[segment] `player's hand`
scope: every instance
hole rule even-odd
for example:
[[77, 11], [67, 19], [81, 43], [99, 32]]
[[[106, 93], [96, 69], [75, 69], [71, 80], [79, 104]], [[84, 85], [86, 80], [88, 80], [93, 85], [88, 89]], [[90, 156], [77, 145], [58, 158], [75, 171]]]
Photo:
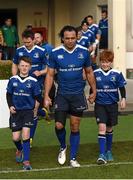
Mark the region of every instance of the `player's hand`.
[[52, 102], [51, 99], [48, 97], [50, 96], [45, 96], [44, 101], [44, 107], [48, 108], [49, 110], [49, 106], [53, 105], [52, 104]]
[[32, 73], [37, 77], [41, 75], [41, 72], [37, 70]]
[[95, 51], [92, 51], [90, 54], [90, 56], [94, 58], [95, 56]]
[[126, 100], [127, 99], [123, 98], [122, 99], [120, 102], [120, 107], [121, 109], [125, 109], [126, 105]]
[[96, 93], [91, 93], [88, 99], [91, 104], [95, 101], [96, 95]]
[[11, 106], [10, 108], [10, 112], [13, 114], [17, 113], [16, 112], [16, 110], [14, 106]]

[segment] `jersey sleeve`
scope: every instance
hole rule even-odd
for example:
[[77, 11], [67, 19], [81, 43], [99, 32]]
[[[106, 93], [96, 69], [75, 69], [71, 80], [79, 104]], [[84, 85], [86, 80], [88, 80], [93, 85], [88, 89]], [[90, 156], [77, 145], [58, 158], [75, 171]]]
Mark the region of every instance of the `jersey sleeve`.
[[33, 89], [33, 97], [38, 96], [42, 95], [41, 94], [41, 89], [37, 80], [35, 83], [34, 81], [34, 85], [32, 89]]
[[56, 68], [55, 57], [54, 59], [54, 54], [55, 53], [51, 52], [48, 62], [48, 67], [54, 69]]
[[9, 81], [7, 85], [7, 88], [6, 89], [9, 94], [12, 94], [13, 92], [13, 84], [12, 79], [9, 79]]
[[91, 44], [95, 43], [95, 36], [92, 34], [90, 38], [90, 42]]
[[118, 76], [117, 81], [118, 88], [121, 87], [125, 86], [127, 84], [125, 79], [124, 78], [122, 73], [121, 72]]
[[84, 67], [90, 67], [91, 66], [90, 55], [90, 54], [87, 50], [86, 55]]
[[44, 48], [44, 50], [41, 55], [42, 64], [44, 65], [44, 68], [47, 64], [47, 52]]

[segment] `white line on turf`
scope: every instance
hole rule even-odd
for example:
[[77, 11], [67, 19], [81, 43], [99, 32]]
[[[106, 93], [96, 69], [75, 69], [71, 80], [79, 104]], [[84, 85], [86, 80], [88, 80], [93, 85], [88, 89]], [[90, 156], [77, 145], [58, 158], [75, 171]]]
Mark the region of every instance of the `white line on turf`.
[[[33, 172], [48, 171], [55, 171], [67, 169], [71, 169], [73, 167], [67, 166], [63, 166], [61, 167], [47, 168], [33, 169], [29, 171], [27, 171], [25, 172]], [[0, 174], [4, 173], [2, 174], [13, 173], [19, 173], [24, 172], [26, 171], [25, 170], [10, 169], [9, 168], [6, 170], [2, 170], [1, 169]], [[125, 165], [133, 165], [133, 162], [118, 162], [114, 163], [108, 163], [103, 166], [110, 166]], [[88, 164], [84, 165], [81, 165], [80, 168], [87, 168], [96, 167], [100, 167], [104, 165], [90, 164], [86, 165]]]

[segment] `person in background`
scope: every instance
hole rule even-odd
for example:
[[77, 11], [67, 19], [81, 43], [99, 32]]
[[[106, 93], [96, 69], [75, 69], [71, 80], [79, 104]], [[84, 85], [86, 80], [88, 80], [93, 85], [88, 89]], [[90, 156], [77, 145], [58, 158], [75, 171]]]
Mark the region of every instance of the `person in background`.
[[3, 54], [3, 48], [4, 40], [3, 35], [1, 29], [0, 30], [0, 60], [2, 60]]
[[94, 110], [95, 112], [96, 121], [98, 125], [99, 130], [98, 131], [98, 136], [99, 152], [99, 156], [97, 160], [98, 165], [99, 164], [104, 164], [108, 162], [106, 161], [113, 161], [112, 149], [113, 133], [113, 126], [114, 126], [118, 124], [118, 107], [119, 95], [118, 91], [120, 91], [121, 96], [120, 105], [121, 109], [124, 109], [126, 106], [126, 92], [125, 88], [126, 82], [121, 72], [112, 68], [113, 58], [114, 60], [114, 55], [112, 51], [108, 50], [103, 50], [105, 51], [100, 52], [100, 68], [94, 71], [94, 73], [96, 81], [96, 85], [97, 93], [96, 97]]
[[52, 51], [48, 65], [48, 70], [45, 81], [44, 105], [46, 108], [51, 104], [51, 100], [49, 94], [51, 88], [54, 80], [55, 71], [57, 71], [57, 80], [58, 86], [57, 95], [55, 99], [55, 132], [60, 144], [60, 149], [58, 157], [58, 162], [61, 166], [65, 163], [66, 159], [66, 152], [67, 148], [66, 141], [66, 131], [65, 126], [68, 113], [70, 116], [70, 127], [71, 131], [70, 136], [70, 166], [75, 168], [80, 166], [77, 160], [77, 155], [78, 149], [80, 142], [80, 120], [83, 114], [83, 112], [87, 107], [87, 103], [86, 99], [84, 95], [84, 89], [83, 70], [85, 70], [86, 77], [88, 82], [92, 88], [92, 93], [89, 97], [89, 101], [92, 103], [94, 102], [96, 95], [96, 87], [94, 75], [91, 66], [88, 49], [84, 47], [76, 44], [77, 38], [77, 31], [75, 27], [67, 25], [62, 28], [59, 35], [60, 35], [62, 45], [52, 50]]
[[4, 40], [4, 59], [7, 60], [13, 60], [13, 59], [15, 52], [16, 48], [19, 47], [19, 38], [17, 30], [15, 26], [13, 25], [12, 24], [12, 20], [11, 18], [7, 18], [5, 21], [5, 25], [3, 25], [1, 29], [2, 29], [2, 32]]
[[[54, 47], [52, 45], [45, 41], [45, 43], [42, 35], [40, 32], [36, 32], [34, 35], [35, 40], [35, 44], [45, 49], [46, 51], [46, 55], [48, 60], [50, 55], [52, 51], [52, 50]], [[51, 105], [49, 110], [52, 111], [54, 103], [55, 98], [55, 94], [56, 90], [55, 84], [54, 82], [50, 91], [50, 94], [49, 95], [52, 100], [52, 107]], [[42, 113], [40, 109], [40, 114], [43, 114], [43, 111]]]
[[[33, 112], [35, 105], [36, 100], [40, 103], [41, 101], [40, 97], [41, 91], [40, 87], [36, 79], [29, 75], [29, 72], [31, 68], [32, 62], [30, 58], [26, 56], [21, 56], [18, 65], [19, 72], [18, 75], [12, 76], [9, 80], [7, 87], [7, 94], [6, 94], [8, 106], [9, 106], [10, 114], [10, 127], [12, 131], [12, 133], [13, 141], [17, 149], [16, 154], [16, 162], [19, 163], [23, 162], [23, 169], [26, 170], [31, 170], [32, 168], [29, 160], [30, 158], [30, 130], [34, 123], [33, 116]], [[22, 142], [21, 140], [22, 137]]]
[[54, 47], [46, 41], [44, 41], [44, 39], [42, 35], [42, 33], [38, 32], [36, 32], [34, 36], [35, 36], [35, 44], [40, 46], [45, 49], [46, 49], [46, 50], [48, 54], [48, 57], [52, 51], [52, 50]]
[[28, 24], [26, 27], [27, 30], [32, 30], [33, 29], [32, 24]]
[[101, 31], [101, 37], [99, 47], [99, 49], [108, 49], [108, 16], [107, 11], [103, 10], [101, 14], [102, 18], [99, 22], [99, 28]]
[[99, 52], [99, 44], [101, 36], [101, 32], [97, 24], [94, 23], [94, 19], [92, 15], [88, 15], [84, 20], [88, 23], [88, 29], [89, 29], [94, 33], [95, 41], [96, 49], [95, 50], [95, 54], [92, 59], [92, 63], [93, 61], [92, 66], [93, 70], [97, 69], [98, 68], [97, 65], [97, 56]]

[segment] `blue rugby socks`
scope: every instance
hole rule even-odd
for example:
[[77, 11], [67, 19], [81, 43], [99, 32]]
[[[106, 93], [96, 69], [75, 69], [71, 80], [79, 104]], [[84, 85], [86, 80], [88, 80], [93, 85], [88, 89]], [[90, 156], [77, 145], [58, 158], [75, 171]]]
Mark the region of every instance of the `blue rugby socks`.
[[106, 132], [106, 149], [107, 151], [111, 151], [112, 147], [113, 134], [113, 130], [110, 132]]
[[35, 134], [36, 129], [38, 121], [38, 117], [34, 117], [34, 123], [30, 130], [30, 138], [32, 138], [32, 140]]
[[23, 157], [24, 155], [23, 160], [24, 161], [29, 161], [30, 155], [30, 139], [26, 139], [28, 140], [23, 140]]
[[22, 146], [21, 140], [17, 141], [13, 141], [18, 151], [22, 151], [23, 147]]
[[70, 160], [72, 160], [76, 159], [76, 156], [78, 151], [80, 140], [80, 135], [79, 131], [77, 132], [71, 132], [70, 137]]
[[100, 154], [104, 154], [105, 156], [106, 144], [106, 135], [100, 134], [98, 134], [98, 138], [99, 148]]
[[66, 132], [65, 128], [59, 129], [58, 130], [55, 126], [55, 129], [56, 135], [60, 143], [61, 148], [64, 149], [66, 148]]

